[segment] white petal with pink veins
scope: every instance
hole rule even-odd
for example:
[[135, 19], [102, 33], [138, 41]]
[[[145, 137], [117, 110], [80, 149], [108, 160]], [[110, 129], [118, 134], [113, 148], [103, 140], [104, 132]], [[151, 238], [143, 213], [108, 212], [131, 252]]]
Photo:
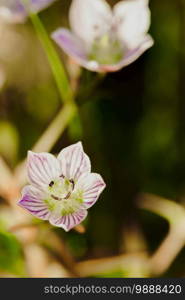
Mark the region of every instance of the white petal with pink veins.
[[65, 216], [62, 216], [57, 213], [55, 214], [53, 213], [50, 218], [49, 220], [51, 224], [58, 227], [62, 227], [65, 231], [68, 231], [82, 222], [87, 216], [87, 210], [79, 210], [79, 211], [72, 214], [69, 214]]
[[83, 40], [82, 40], [73, 33], [68, 30], [63, 28], [60, 28], [53, 32], [52, 36], [53, 40], [57, 43], [59, 47], [61, 47], [65, 52], [68, 55], [74, 60], [74, 62], [80, 65], [89, 70], [97, 72], [101, 72], [101, 65], [99, 65], [99, 63], [95, 61], [89, 60], [87, 52], [85, 48], [85, 45]]
[[82, 174], [78, 181], [75, 188], [78, 190], [82, 191], [83, 197], [83, 206], [87, 209], [94, 205], [100, 195], [106, 186], [105, 183], [100, 175], [95, 173], [92, 173], [88, 174]]
[[74, 33], [79, 37], [86, 43], [87, 47], [93, 42], [95, 38], [101, 36], [106, 33], [109, 29], [112, 23], [112, 13], [111, 9], [108, 4], [105, 0], [73, 0], [70, 9], [69, 18], [71, 27]]
[[137, 47], [148, 31], [150, 24], [150, 11], [148, 5], [148, 1], [146, 0], [126, 0], [119, 2], [114, 6], [114, 15], [115, 21], [117, 25], [117, 33], [119, 37], [127, 46], [129, 48]]
[[59, 153], [58, 158], [61, 164], [61, 173], [69, 179], [77, 180], [79, 178], [81, 174], [86, 173], [90, 173], [91, 169], [91, 164], [88, 156], [84, 153], [83, 149], [82, 144], [83, 143], [79, 142], [77, 143], [65, 148]]
[[60, 177], [60, 164], [58, 160], [52, 155], [48, 153], [36, 153], [29, 151], [28, 156], [28, 161], [27, 165], [28, 169], [28, 176], [30, 183], [39, 188], [43, 189], [47, 188], [50, 182], [56, 178]]
[[22, 195], [22, 199], [20, 200], [18, 204], [22, 207], [30, 212], [34, 216], [44, 220], [48, 220], [50, 216], [50, 212], [48, 207], [46, 203], [44, 201], [44, 196], [43, 192], [33, 186], [29, 185], [31, 186], [26, 186], [23, 188]]
[[85, 48], [84, 42], [78, 37], [74, 34], [68, 30], [63, 28], [60, 28], [53, 32], [52, 37], [55, 42], [70, 56], [78, 63], [80, 64], [87, 63], [88, 59], [87, 58], [87, 54], [84, 48]]

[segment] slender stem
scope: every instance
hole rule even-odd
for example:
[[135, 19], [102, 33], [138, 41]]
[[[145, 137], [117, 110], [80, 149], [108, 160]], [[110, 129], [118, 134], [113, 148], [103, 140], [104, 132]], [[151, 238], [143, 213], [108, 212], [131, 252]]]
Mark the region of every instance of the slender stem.
[[152, 274], [157, 275], [163, 274], [169, 267], [185, 245], [185, 235], [184, 231], [185, 223], [185, 219], [184, 222], [183, 222], [177, 226], [170, 226], [169, 232], [166, 237], [152, 257], [151, 256], [150, 263], [150, 269], [151, 267]]
[[185, 219], [185, 211], [184, 207], [177, 203], [171, 200], [158, 196], [151, 194], [146, 194], [148, 193], [140, 195], [140, 196], [138, 200], [138, 205], [140, 208], [148, 210], [153, 212], [164, 218], [168, 221], [170, 225], [175, 226], [184, 219]]
[[169, 231], [166, 237], [161, 244], [155, 253], [154, 253], [149, 262], [152, 274], [156, 275], [160, 275], [166, 271], [182, 249], [185, 244], [185, 230], [184, 232], [185, 224], [185, 211], [184, 207], [173, 201], [164, 198], [149, 194], [143, 194], [139, 199], [138, 204], [140, 208], [149, 210], [161, 216], [166, 219], [169, 223]]
[[74, 102], [73, 99], [73, 93], [64, 67], [62, 64], [61, 60], [58, 55], [54, 47], [52, 42], [49, 37], [41, 21], [38, 16], [38, 15], [34, 14], [30, 14], [30, 18], [37, 33], [39, 39], [46, 53], [52, 71], [59, 91], [61, 97], [65, 103]]
[[[66, 105], [61, 109], [56, 117], [52, 122], [50, 126], [46, 130], [35, 145], [32, 150], [36, 152], [48, 152], [53, 146], [74, 116], [78, 112], [76, 104], [75, 104], [73, 92], [64, 67], [44, 27], [37, 14], [30, 14], [31, 20], [47, 56], [50, 66], [60, 94], [61, 98]], [[25, 160], [16, 168], [15, 175], [18, 180], [20, 185], [22, 185], [26, 183], [25, 179], [26, 175]]]
[[77, 101], [78, 99], [80, 100], [76, 102], [80, 103], [78, 104], [82, 106], [85, 102], [86, 104], [88, 100], [89, 101], [92, 92], [97, 89], [97, 88], [102, 82], [105, 78], [106, 77], [106, 73], [97, 73], [95, 77], [91, 79], [91, 81], [89, 85], [87, 82], [84, 82], [81, 87], [78, 91], [76, 95], [77, 97]]

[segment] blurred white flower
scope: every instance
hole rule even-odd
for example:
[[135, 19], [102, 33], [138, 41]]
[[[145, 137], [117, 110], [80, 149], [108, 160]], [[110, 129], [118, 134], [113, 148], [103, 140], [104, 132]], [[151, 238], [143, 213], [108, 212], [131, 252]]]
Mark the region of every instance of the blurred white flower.
[[60, 152], [57, 158], [48, 153], [37, 153], [29, 152], [28, 161], [28, 176], [31, 185], [24, 187], [22, 194], [22, 198], [19, 202], [19, 205], [27, 210], [32, 214], [38, 218], [49, 221], [52, 225], [60, 227], [67, 231], [82, 222], [87, 217], [87, 211], [98, 199], [101, 193], [105, 187], [105, 183], [100, 175], [95, 173], [91, 173], [91, 164], [88, 156], [84, 153], [82, 145], [80, 142], [64, 149]]
[[114, 7], [113, 11], [105, 0], [73, 0], [70, 8], [69, 17], [72, 32], [64, 28], [60, 28], [53, 33], [52, 37], [60, 47], [80, 65], [90, 70], [98, 72], [111, 72], [116, 71], [128, 65], [134, 61], [144, 52], [153, 45], [153, 40], [149, 34], [147, 34], [150, 24], [150, 11], [148, 5], [148, 0], [126, 0], [118, 2]]
[[19, 23], [24, 22], [26, 18], [29, 13], [36, 13], [50, 5], [51, 3], [55, 1], [56, 0], [0, 0], [0, 17], [6, 21], [12, 23]]

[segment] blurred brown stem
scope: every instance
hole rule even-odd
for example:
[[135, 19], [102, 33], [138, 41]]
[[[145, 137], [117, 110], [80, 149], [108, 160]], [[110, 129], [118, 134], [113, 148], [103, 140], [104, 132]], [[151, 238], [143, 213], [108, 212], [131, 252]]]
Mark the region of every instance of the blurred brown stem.
[[19, 223], [21, 224], [17, 224], [9, 228], [9, 231], [13, 233], [14, 233], [22, 229], [29, 228], [33, 228], [34, 226], [34, 228], [38, 225], [31, 223]]
[[[95, 276], [113, 272], [117, 271], [121, 271], [124, 273], [122, 274], [127, 273], [131, 265], [135, 264], [136, 269], [137, 269], [139, 265], [139, 270], [141, 270], [141, 265], [142, 267], [142, 276], [139, 272], [138, 276], [136, 275], [137, 271], [133, 271], [132, 276], [132, 277], [147, 277], [148, 275], [148, 260], [146, 254], [147, 253], [139, 252], [134, 252], [136, 253], [122, 255], [111, 257], [95, 259], [84, 261], [77, 263], [77, 267], [76, 265], [77, 270], [81, 277]], [[130, 274], [127, 276], [131, 276]]]
[[167, 270], [184, 246], [185, 244], [185, 220], [180, 224], [179, 222], [178, 226], [172, 226], [170, 227], [168, 235], [159, 247], [150, 260], [150, 264], [152, 272], [154, 275], [158, 275], [162, 274]]
[[[37, 227], [38, 224], [28, 223], [18, 223], [20, 224], [16, 224], [16, 225], [11, 227], [9, 230], [11, 232], [15, 232], [22, 229], [26, 228]], [[81, 224], [73, 228], [73, 230], [81, 234], [84, 233], [85, 233], [85, 227]]]
[[0, 195], [11, 205], [14, 203], [13, 200], [17, 199], [17, 198], [19, 194], [19, 188], [15, 179], [9, 167], [1, 157], [0, 158], [0, 171], [2, 175], [1, 177], [0, 184]]
[[169, 228], [169, 232], [166, 237], [157, 250], [151, 258], [149, 262], [151, 269], [152, 274], [159, 275], [163, 273], [167, 270], [184, 246], [185, 244], [185, 211], [184, 207], [173, 201], [160, 197], [150, 194], [144, 194], [139, 197], [138, 205], [140, 208], [149, 210], [163, 217], [168, 221], [170, 226]]
[[[76, 264], [74, 259], [66, 245], [64, 239], [62, 242], [61, 240], [55, 232], [51, 230], [49, 230], [49, 232], [44, 230], [42, 233], [41, 240], [41, 244], [48, 249], [53, 256], [60, 262], [61, 262], [64, 267], [66, 268], [73, 278], [74, 277], [79, 277], [79, 274], [76, 268]], [[50, 238], [49, 239], [47, 238], [48, 234]]]

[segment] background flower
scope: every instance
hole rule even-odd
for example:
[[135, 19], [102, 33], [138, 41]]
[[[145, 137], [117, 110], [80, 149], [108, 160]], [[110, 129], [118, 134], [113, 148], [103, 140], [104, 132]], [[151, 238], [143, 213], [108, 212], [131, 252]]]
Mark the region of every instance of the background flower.
[[62, 28], [55, 31], [52, 35], [53, 38], [60, 47], [80, 65], [90, 70], [100, 72], [107, 72], [116, 71], [136, 60], [142, 53], [153, 45], [153, 41], [150, 35], [147, 34], [150, 24], [150, 11], [148, 7], [148, 0], [126, 0], [118, 2], [112, 10], [105, 0], [73, 0], [70, 8], [69, 17], [71, 28], [72, 31]]

